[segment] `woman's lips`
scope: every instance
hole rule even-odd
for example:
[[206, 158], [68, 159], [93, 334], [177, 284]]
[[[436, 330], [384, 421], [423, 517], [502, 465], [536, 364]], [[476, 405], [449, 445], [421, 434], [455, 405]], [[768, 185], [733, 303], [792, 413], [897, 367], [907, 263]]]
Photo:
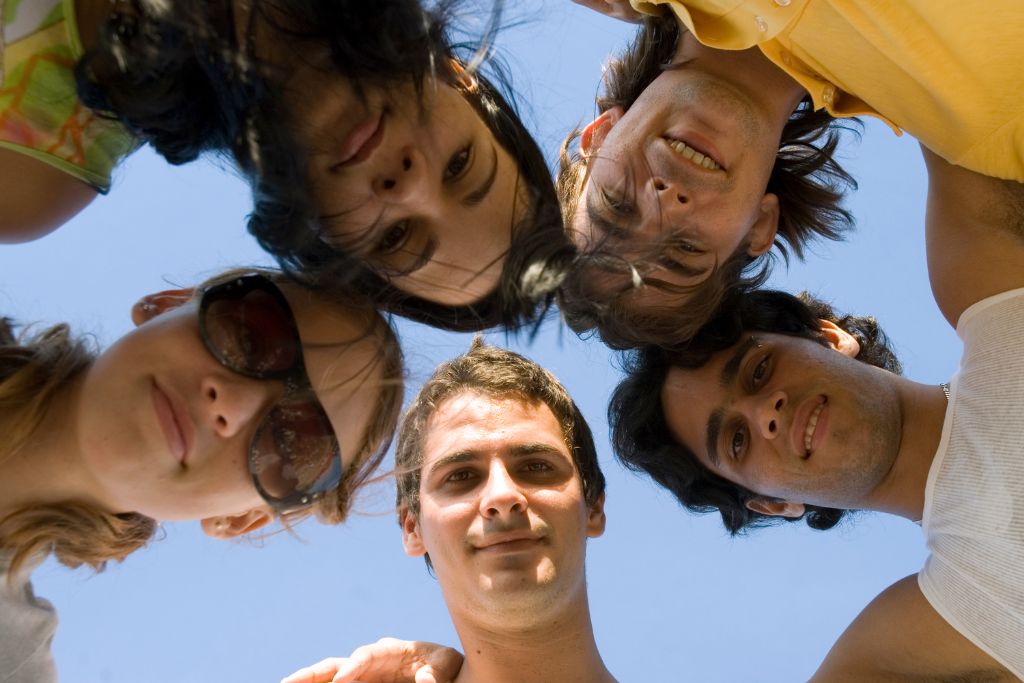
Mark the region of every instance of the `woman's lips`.
[[349, 135], [342, 145], [339, 160], [334, 167], [339, 168], [360, 163], [368, 159], [380, 144], [382, 140], [385, 127], [385, 112], [357, 126]]
[[176, 410], [169, 396], [154, 382], [152, 386], [151, 397], [156, 415], [170, 452], [180, 464], [184, 467], [188, 451], [188, 443], [185, 432], [185, 422], [180, 410]]

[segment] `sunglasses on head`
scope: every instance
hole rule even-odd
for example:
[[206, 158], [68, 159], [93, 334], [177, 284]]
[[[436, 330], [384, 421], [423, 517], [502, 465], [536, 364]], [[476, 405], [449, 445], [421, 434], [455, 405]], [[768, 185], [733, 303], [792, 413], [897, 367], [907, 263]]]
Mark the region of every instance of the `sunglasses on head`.
[[209, 352], [224, 366], [237, 373], [251, 378], [283, 381], [286, 387], [285, 393], [267, 412], [255, 431], [248, 455], [249, 470], [258, 492], [270, 506], [280, 513], [292, 512], [309, 506], [325, 493], [336, 488], [343, 477], [340, 448], [332, 426], [311, 385], [304, 366], [301, 341], [292, 312], [282, 292], [265, 275], [249, 274], [203, 289], [199, 307], [200, 335]]

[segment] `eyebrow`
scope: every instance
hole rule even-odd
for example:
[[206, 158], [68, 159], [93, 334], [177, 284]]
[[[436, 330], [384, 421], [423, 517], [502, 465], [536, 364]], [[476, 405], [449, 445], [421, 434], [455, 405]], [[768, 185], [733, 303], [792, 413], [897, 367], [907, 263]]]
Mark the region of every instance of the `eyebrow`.
[[[720, 384], [724, 389], [734, 383], [739, 372], [739, 368], [744, 358], [752, 348], [759, 346], [761, 342], [756, 336], [750, 336], [736, 349], [722, 368], [719, 379]], [[709, 460], [716, 468], [720, 466], [720, 460], [717, 449], [725, 412], [723, 408], [715, 408], [709, 417], [706, 427], [706, 451]]]
[[586, 203], [586, 213], [588, 218], [602, 234], [606, 238], [624, 241], [629, 238], [629, 233], [616, 223], [609, 220], [603, 215], [593, 198], [596, 193], [588, 191]]
[[491, 146], [492, 154], [492, 163], [489, 173], [480, 187], [466, 195], [462, 201], [463, 206], [472, 207], [478, 205], [484, 200], [491, 190], [496, 180], [498, 164], [498, 151], [492, 142]]

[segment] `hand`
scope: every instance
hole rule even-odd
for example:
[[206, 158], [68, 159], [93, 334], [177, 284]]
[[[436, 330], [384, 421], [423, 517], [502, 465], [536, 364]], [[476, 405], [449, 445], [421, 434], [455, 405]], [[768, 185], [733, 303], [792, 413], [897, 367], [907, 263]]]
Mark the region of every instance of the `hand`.
[[575, 3], [614, 18], [633, 23], [639, 23], [644, 15], [633, 9], [628, 0], [573, 0]]
[[284, 679], [280, 683], [355, 683], [359, 681], [366, 683], [450, 683], [459, 672], [464, 657], [456, 650], [436, 644], [416, 641], [405, 641], [392, 638], [383, 638], [372, 644], [359, 647], [348, 658], [329, 658], [299, 670]]

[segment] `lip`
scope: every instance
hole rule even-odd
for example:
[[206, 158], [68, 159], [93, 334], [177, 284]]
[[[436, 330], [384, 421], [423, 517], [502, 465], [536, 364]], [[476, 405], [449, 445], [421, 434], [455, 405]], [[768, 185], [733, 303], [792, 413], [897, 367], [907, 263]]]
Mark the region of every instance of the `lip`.
[[[670, 131], [660, 137], [667, 145], [670, 140], [682, 142], [715, 162], [721, 168], [717, 170], [705, 168], [689, 160], [684, 160], [692, 166], [703, 171], [718, 173], [727, 171], [728, 167], [723, 161], [722, 155], [715, 145], [707, 138], [692, 131]], [[675, 151], [670, 149], [674, 155], [679, 156]]]
[[539, 544], [541, 538], [529, 532], [514, 532], [487, 536], [475, 545], [476, 550], [481, 552], [496, 553], [525, 552], [532, 549]]
[[[795, 453], [799, 454], [802, 459], [807, 460], [817, 449], [825, 437], [829, 410], [828, 399], [826, 395], [816, 395], [804, 401], [795, 412], [791, 428], [791, 441]], [[823, 406], [820, 411], [812, 438], [810, 452], [804, 447], [806, 430], [812, 414], [817, 410], [819, 406]]]
[[368, 159], [379, 146], [382, 141], [386, 125], [386, 111], [358, 125], [348, 136], [343, 143], [340, 149], [339, 159], [333, 168], [340, 168], [358, 164]]
[[151, 397], [157, 419], [165, 438], [169, 450], [174, 457], [182, 466], [186, 465], [192, 431], [192, 425], [188, 418], [187, 413], [154, 380], [151, 391]]

